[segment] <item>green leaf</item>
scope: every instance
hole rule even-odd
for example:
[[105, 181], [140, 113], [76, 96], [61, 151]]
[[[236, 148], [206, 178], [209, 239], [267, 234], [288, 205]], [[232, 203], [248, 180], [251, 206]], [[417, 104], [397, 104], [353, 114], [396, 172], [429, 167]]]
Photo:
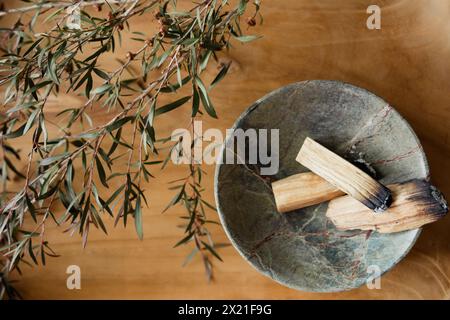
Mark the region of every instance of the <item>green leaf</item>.
[[44, 80], [46, 81], [43, 81], [37, 84], [32, 88], [31, 89], [32, 92], [35, 92], [40, 89], [52, 83], [52, 81], [48, 80]]
[[189, 99], [190, 101], [191, 96], [188, 96], [181, 98], [171, 103], [165, 105], [155, 110], [155, 116], [157, 116], [175, 109], [181, 106], [187, 102]]
[[92, 92], [94, 95], [101, 94], [103, 94], [108, 91], [112, 88], [112, 85], [110, 84], [105, 84], [101, 86], [94, 89]]
[[58, 189], [58, 186], [56, 185], [46, 192], [42, 193], [38, 196], [38, 200], [42, 200], [47, 198], [54, 194]]
[[30, 239], [28, 242], [28, 252], [33, 261], [37, 266], [38, 264], [38, 262], [33, 250], [32, 240]]
[[24, 130], [26, 126], [26, 124], [24, 124], [16, 130], [12, 132], [5, 135], [4, 137], [8, 139], [19, 137], [23, 135], [24, 134]]
[[202, 81], [199, 77], [195, 77], [195, 81], [200, 90], [200, 98], [204, 107], [206, 111], [211, 117], [216, 118], [217, 118], [217, 115], [208, 95], [208, 92]]
[[142, 217], [141, 202], [141, 198], [139, 197], [137, 198], [134, 217], [135, 221], [135, 226], [137, 234], [140, 240], [143, 240], [143, 236]]
[[193, 93], [192, 110], [192, 117], [195, 117], [199, 109], [200, 101], [199, 94], [197, 89], [195, 85], [193, 85]]
[[99, 176], [101, 182], [105, 187], [109, 188], [108, 183], [107, 185], [107, 180], [105, 171], [101, 162], [99, 158], [100, 157], [95, 157], [96, 164]]
[[87, 62], [97, 57], [104, 52], [107, 51], [108, 45], [108, 43], [106, 43], [98, 50], [93, 53], [83, 61], [86, 62]]
[[94, 131], [92, 132], [88, 132], [82, 133], [78, 135], [74, 135], [73, 137], [79, 139], [94, 139], [100, 135], [100, 132], [98, 131]]
[[181, 71], [179, 66], [177, 66], [176, 72], [177, 78], [177, 82], [180, 88], [183, 84], [182, 85]]
[[202, 199], [201, 198], [201, 202], [211, 209], [215, 211], [217, 211], [217, 209], [212, 205], [206, 201]]
[[[91, 78], [91, 72], [89, 71], [85, 73], [85, 74], [78, 83], [74, 86], [73, 91], [76, 91], [85, 81], [89, 79], [90, 76]], [[71, 86], [76, 83], [74, 81], [73, 84]]]
[[85, 89], [85, 94], [87, 98], [89, 98], [91, 90], [92, 90], [93, 85], [93, 81], [91, 73], [89, 73], [89, 77], [88, 77]]
[[[181, 87], [179, 83], [178, 82], [175, 84], [169, 84], [166, 86], [162, 87], [160, 91], [166, 93], [175, 92]], [[182, 85], [184, 85], [190, 81], [191, 77], [190, 75], [189, 75], [182, 79], [181, 84]]]
[[110, 149], [107, 154], [108, 157], [112, 155], [116, 149], [119, 144], [122, 130], [122, 128], [120, 128], [117, 132], [115, 137], [111, 134], [110, 134], [113, 139], [113, 142], [110, 148]]
[[238, 14], [241, 15], [245, 12], [247, 4], [249, 0], [240, 0], [238, 6]]
[[111, 80], [109, 79], [109, 75], [105, 72], [97, 68], [93, 68], [94, 73], [95, 73], [101, 78], [107, 81]]
[[161, 66], [171, 53], [172, 52], [172, 48], [171, 48], [167, 50], [158, 58], [156, 66], [159, 67]]
[[224, 78], [228, 71], [231, 64], [231, 60], [228, 64], [224, 64], [219, 72], [210, 85], [210, 89], [214, 87], [218, 82]]
[[209, 251], [219, 260], [223, 262], [222, 258], [220, 256], [215, 250], [214, 248], [205, 242], [203, 241], [201, 241], [202, 243], [208, 251]]
[[95, 207], [96, 206], [91, 205], [90, 207], [90, 211], [92, 214], [92, 218], [93, 216], [94, 220], [102, 230], [105, 234], [107, 234], [107, 230], [102, 220]]
[[23, 55], [24, 57], [28, 55], [28, 53], [30, 53], [44, 38], [42, 37], [37, 40], [25, 51]]
[[143, 163], [146, 165], [153, 165], [160, 164], [164, 161], [147, 161]]
[[31, 216], [33, 218], [34, 222], [37, 222], [36, 215], [36, 211], [31, 201], [28, 196], [29, 195], [25, 195], [26, 203]]
[[[61, 8], [55, 11], [54, 12], [47, 16], [43, 22], [44, 23], [46, 23], [59, 14], [64, 11], [65, 7]], [[43, 39], [42, 37], [41, 39]]]
[[203, 30], [203, 24], [202, 19], [201, 17], [199, 8], [197, 8], [196, 11], [196, 19], [199, 27], [202, 32]]
[[181, 45], [183, 45], [187, 47], [188, 47], [198, 42], [199, 40], [199, 38], [190, 38], [183, 40], [181, 43]]
[[[94, 195], [96, 201], [100, 209], [105, 210], [109, 213], [111, 217], [113, 217], [113, 213], [109, 207], [103, 199], [99, 196], [98, 191], [95, 185], [92, 185], [92, 191]], [[105, 228], [105, 233], [107, 233], [106, 230]]]
[[51, 164], [57, 161], [66, 157], [69, 153], [67, 152], [51, 157], [45, 158], [40, 161], [40, 166], [46, 166]]
[[209, 59], [212, 54], [212, 51], [209, 50], [204, 56], [201, 61], [200, 66], [200, 70], [204, 70], [207, 67]]
[[111, 171], [111, 162], [112, 162], [107, 153], [101, 148], [99, 148], [99, 153], [101, 156], [103, 160], [106, 164]]
[[153, 127], [155, 113], [156, 107], [156, 100], [155, 98], [152, 102], [151, 107], [150, 105], [150, 110], [147, 117], [147, 124], [152, 127]]
[[8, 115], [9, 114], [13, 114], [13, 113], [24, 109], [28, 109], [31, 107], [38, 107], [42, 105], [42, 102], [38, 102], [32, 101], [30, 102], [17, 104], [16, 106], [12, 108], [7, 110]]
[[68, 205], [66, 210], [64, 214], [58, 219], [57, 224], [59, 225], [64, 222], [68, 215], [69, 215], [70, 211], [74, 205], [78, 203], [78, 201], [82, 196], [85, 192], [84, 190], [75, 197], [73, 199], [69, 205]]
[[185, 192], [185, 189], [184, 184], [180, 189], [180, 191], [175, 195], [171, 201], [167, 206], [162, 212], [163, 213], [165, 212], [171, 207], [180, 201], [182, 197]]
[[199, 251], [198, 248], [194, 248], [191, 252], [186, 258], [182, 265], [182, 267], [184, 267], [188, 265], [188, 264], [195, 256]]
[[4, 142], [3, 145], [3, 149], [4, 147], [5, 152], [9, 152], [9, 153], [13, 154], [16, 159], [19, 160], [21, 159], [19, 152], [19, 150], [17, 150], [12, 147], [8, 145]]
[[188, 233], [188, 235], [176, 243], [173, 248], [175, 248], [187, 242], [191, 239], [194, 234], [194, 232], [192, 231]]
[[235, 36], [234, 38], [243, 43], [245, 43], [253, 41], [257, 39], [262, 38], [262, 36], [248, 35], [244, 36]]
[[56, 58], [54, 58], [49, 52], [48, 62], [49, 60], [48, 67], [48, 72], [50, 77], [54, 83], [59, 84], [59, 80], [57, 74], [57, 67]]
[[114, 200], [123, 190], [125, 187], [125, 185], [123, 185], [117, 189], [106, 202], [106, 206], [107, 205], [109, 206]]
[[111, 132], [121, 127], [134, 118], [133, 116], [126, 116], [128, 117], [124, 117], [112, 123], [106, 127], [106, 130], [109, 132]]

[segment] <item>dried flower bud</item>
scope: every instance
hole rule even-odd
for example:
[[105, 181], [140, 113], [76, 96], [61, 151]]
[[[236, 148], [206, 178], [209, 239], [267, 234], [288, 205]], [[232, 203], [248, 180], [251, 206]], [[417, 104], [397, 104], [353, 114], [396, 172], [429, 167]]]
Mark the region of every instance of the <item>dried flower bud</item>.
[[102, 8], [103, 4], [96, 4], [95, 7], [98, 12], [101, 12], [102, 10]]
[[167, 26], [163, 25], [162, 25], [159, 30], [159, 32], [160, 36], [164, 37], [166, 34], [168, 30]]
[[154, 38], [149, 38], [151, 39], [148, 39], [144, 42], [149, 46], [153, 46], [154, 44]]
[[129, 60], [133, 60], [135, 56], [135, 54], [129, 51], [128, 53], [127, 51], [126, 58]]
[[69, 74], [71, 74], [73, 71], [73, 66], [70, 62], [70, 64], [67, 64], [64, 68], [65, 71]]
[[223, 68], [226, 64], [224, 61], [220, 61], [217, 65], [216, 69], [217, 68], [219, 70]]
[[164, 17], [158, 20], [160, 24], [165, 25], [169, 25], [171, 24], [171, 20], [168, 18]]
[[246, 21], [249, 26], [252, 27], [256, 25], [256, 21], [254, 17], [248, 17]]
[[159, 19], [163, 16], [159, 10], [155, 10], [154, 13], [154, 17], [159, 20]]

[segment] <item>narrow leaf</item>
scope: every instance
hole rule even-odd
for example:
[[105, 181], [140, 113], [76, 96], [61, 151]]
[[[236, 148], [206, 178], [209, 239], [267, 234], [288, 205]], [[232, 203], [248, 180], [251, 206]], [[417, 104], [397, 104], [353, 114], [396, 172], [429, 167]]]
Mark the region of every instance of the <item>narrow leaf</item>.
[[99, 158], [100, 157], [96, 157], [95, 159], [97, 168], [101, 183], [106, 187], [109, 188], [108, 183], [107, 185], [107, 180], [105, 171], [101, 162]]
[[181, 106], [189, 100], [190, 100], [191, 96], [187, 96], [182, 98], [181, 98], [171, 103], [165, 105], [157, 109], [156, 108], [155, 115], [157, 116], [175, 109]]
[[210, 85], [210, 89], [214, 87], [218, 82], [224, 78], [228, 71], [231, 64], [231, 60], [228, 64], [224, 64], [219, 72]]
[[136, 202], [135, 213], [134, 217], [135, 221], [135, 226], [137, 234], [140, 240], [144, 239], [143, 238], [142, 216], [141, 203], [141, 199], [139, 196]]
[[245, 35], [247, 36], [239, 36], [234, 38], [241, 42], [245, 43], [253, 41], [257, 39], [261, 38], [261, 36], [249, 35]]

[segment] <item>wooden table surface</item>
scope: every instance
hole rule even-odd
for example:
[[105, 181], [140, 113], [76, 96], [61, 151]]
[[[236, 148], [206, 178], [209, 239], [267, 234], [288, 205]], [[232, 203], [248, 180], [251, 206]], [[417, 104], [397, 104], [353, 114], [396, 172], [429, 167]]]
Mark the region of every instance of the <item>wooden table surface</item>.
[[[231, 73], [214, 91], [212, 97], [219, 114], [219, 120], [205, 119], [204, 127], [229, 128], [235, 120], [252, 102], [273, 90], [290, 83], [308, 79], [338, 79], [366, 88], [390, 102], [410, 123], [420, 138], [428, 157], [434, 184], [450, 198], [450, 0], [350, 0], [340, 1], [282, 0], [276, 1], [263, 1], [264, 25], [248, 31], [264, 35], [262, 39], [247, 45], [236, 44], [235, 49], [223, 58], [233, 60]], [[230, 246], [219, 250], [225, 262], [214, 262], [215, 280], [209, 284], [205, 279], [202, 262], [198, 258], [186, 267], [181, 267], [184, 258], [190, 251], [191, 247], [171, 248], [183, 235], [178, 227], [181, 208], [174, 208], [162, 216], [161, 211], [174, 195], [167, 190], [166, 182], [185, 174], [186, 167], [173, 165], [164, 172], [154, 171], [158, 178], [146, 187], [151, 206], [144, 211], [144, 240], [139, 242], [132, 225], [127, 229], [112, 226], [112, 221], [108, 221], [109, 236], [92, 230], [87, 248], [83, 250], [78, 235], [72, 237], [62, 233], [63, 228], [48, 226], [48, 240], [62, 257], [50, 259], [45, 267], [24, 268], [24, 276], [18, 277], [18, 287], [26, 298], [45, 299], [118, 298], [133, 299], [149, 298], [204, 299], [325, 299], [450, 298], [450, 217], [425, 227], [413, 250], [392, 270], [381, 277], [381, 290], [370, 290], [365, 287], [343, 293], [321, 294], [301, 292], [287, 288], [258, 273]], [[188, 121], [187, 105], [184, 109], [162, 117], [159, 131], [168, 133]], [[366, 7], [377, 3], [382, 9], [382, 30], [368, 30], [366, 26]], [[73, 264], [81, 267], [81, 290], [67, 290], [66, 285], [66, 268]], [[55, 112], [61, 110], [61, 105], [82, 105], [83, 98], [75, 96], [62, 96], [50, 102]], [[209, 174], [206, 180], [207, 197], [213, 202], [213, 166], [204, 166]], [[139, 17], [132, 24], [134, 30], [149, 30], [148, 17]], [[219, 225], [212, 230], [216, 242], [229, 242]], [[103, 66], [112, 68], [118, 64], [112, 59], [104, 59]], [[125, 47], [129, 50], [140, 45], [125, 39]], [[217, 71], [212, 68], [209, 72], [211, 77]], [[218, 218], [214, 212], [209, 212], [211, 217]]]

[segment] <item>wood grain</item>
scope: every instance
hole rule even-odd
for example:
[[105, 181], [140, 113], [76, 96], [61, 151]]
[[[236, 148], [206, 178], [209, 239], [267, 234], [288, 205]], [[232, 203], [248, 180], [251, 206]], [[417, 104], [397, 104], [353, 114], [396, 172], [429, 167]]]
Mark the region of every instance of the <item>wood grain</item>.
[[349, 162], [312, 139], [307, 136], [295, 160], [323, 178], [370, 209], [377, 213], [381, 213], [388, 208], [392, 199], [390, 190], [361, 170]]
[[416, 229], [425, 225], [436, 221], [444, 217], [448, 210], [447, 204], [437, 189], [428, 182], [423, 180], [416, 179], [414, 180], [388, 186], [392, 193], [393, 200], [391, 206], [382, 214], [375, 214], [369, 209], [350, 196], [339, 197], [330, 201], [327, 208], [326, 215], [339, 230], [375, 230], [380, 233], [390, 233]]
[[[408, 120], [418, 135], [429, 158], [434, 184], [448, 196], [450, 192], [450, 97], [448, 93], [450, 80], [450, 2], [446, 0], [356, 0], [336, 1], [285, 0], [281, 1], [263, 1], [264, 25], [249, 31], [265, 35], [261, 40], [247, 45], [236, 44], [230, 55], [222, 54], [221, 59], [233, 62], [230, 75], [213, 92], [212, 97], [219, 114], [219, 120], [205, 119], [203, 128], [214, 127], [224, 130], [230, 127], [241, 112], [263, 95], [286, 84], [307, 79], [338, 79], [366, 88], [388, 101]], [[381, 290], [370, 290], [365, 287], [344, 293], [322, 294], [299, 292], [282, 286], [258, 273], [230, 246], [220, 250], [225, 262], [215, 263], [216, 275], [212, 283], [206, 282], [201, 261], [197, 260], [185, 268], [180, 267], [190, 248], [172, 249], [183, 231], [175, 226], [180, 223], [181, 209], [174, 209], [163, 215], [159, 214], [172, 197], [164, 183], [185, 174], [187, 168], [171, 166], [166, 172], [154, 171], [158, 179], [148, 184], [147, 191], [151, 206], [143, 212], [145, 241], [138, 241], [133, 228], [112, 227], [112, 221], [108, 221], [109, 237], [97, 231], [91, 232], [89, 246], [83, 251], [78, 236], [70, 237], [60, 229], [49, 225], [47, 229], [49, 240], [61, 257], [49, 260], [46, 267], [23, 268], [24, 274], [17, 285], [26, 298], [44, 299], [121, 298], [210, 298], [331, 299], [385, 299], [389, 298], [400, 299], [450, 299], [450, 219], [446, 218], [425, 228], [411, 253], [392, 270], [381, 278]], [[161, 137], [188, 122], [186, 116], [189, 105], [178, 111], [161, 117], [160, 127]], [[382, 30], [369, 31], [366, 27], [366, 7], [377, 3], [382, 9]], [[72, 264], [80, 265], [82, 273], [82, 289], [70, 291], [66, 287], [66, 267]], [[53, 100], [51, 107], [55, 112], [61, 111], [61, 105], [82, 105], [83, 99], [77, 96], [63, 96]], [[208, 190], [206, 195], [212, 202], [213, 166], [204, 166], [209, 175], [204, 179]], [[148, 18], [138, 16], [133, 25], [136, 31], [150, 30]], [[228, 242], [221, 227], [212, 230], [217, 242]], [[124, 38], [123, 57], [126, 51], [135, 49], [140, 45]], [[116, 61], [109, 55], [102, 61], [103, 67], [116, 67]], [[212, 68], [207, 72], [211, 78], [217, 71]], [[97, 112], [97, 119], [104, 117], [103, 110]], [[6, 23], [8, 19], [1, 19], [0, 24]], [[211, 218], [217, 217], [211, 212]]]
[[321, 177], [311, 172], [306, 172], [304, 173], [296, 174], [274, 182], [271, 184], [278, 212], [283, 213], [313, 205], [330, 200], [345, 194]]

